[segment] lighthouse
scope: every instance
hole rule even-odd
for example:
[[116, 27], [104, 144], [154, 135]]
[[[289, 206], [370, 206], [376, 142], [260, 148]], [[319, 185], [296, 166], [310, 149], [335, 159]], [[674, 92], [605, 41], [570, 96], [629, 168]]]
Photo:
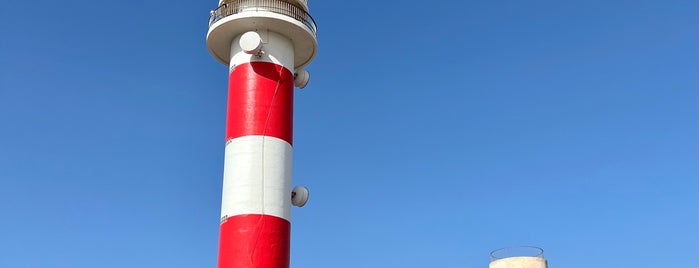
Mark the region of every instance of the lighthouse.
[[309, 13], [307, 0], [222, 0], [210, 14], [209, 27], [206, 39], [208, 50], [219, 61], [229, 67], [228, 95], [225, 140], [225, 152], [218, 260], [218, 268], [240, 268], [245, 267], [268, 268], [288, 268], [290, 256], [291, 205], [304, 206], [308, 197], [308, 189], [298, 186], [292, 189], [291, 177], [292, 165], [293, 101], [294, 87], [303, 88], [308, 83], [309, 73], [302, 68], [310, 63], [317, 53], [316, 25]]

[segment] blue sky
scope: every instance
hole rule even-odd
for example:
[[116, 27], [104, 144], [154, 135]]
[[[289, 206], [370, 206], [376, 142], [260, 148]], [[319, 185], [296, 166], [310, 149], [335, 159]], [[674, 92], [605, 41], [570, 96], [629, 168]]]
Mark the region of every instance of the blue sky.
[[[292, 209], [292, 267], [487, 267], [491, 249], [516, 245], [536, 245], [544, 248], [551, 267], [697, 267], [697, 189], [697, 1], [457, 1], [425, 2], [363, 1], [310, 1], [311, 12], [318, 24], [319, 55], [308, 68], [312, 76], [308, 87], [295, 95], [294, 184], [306, 185], [312, 193], [307, 207]], [[215, 267], [223, 164], [227, 68], [214, 60], [205, 47], [208, 14], [217, 1], [8, 1], [0, 12], [0, 267]]]

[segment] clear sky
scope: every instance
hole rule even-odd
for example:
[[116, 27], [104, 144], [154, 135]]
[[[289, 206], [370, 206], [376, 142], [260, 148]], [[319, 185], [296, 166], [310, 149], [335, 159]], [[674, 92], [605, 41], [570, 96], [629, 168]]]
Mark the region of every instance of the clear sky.
[[[487, 267], [491, 249], [516, 245], [536, 245], [545, 249], [551, 268], [628, 267], [698, 267], [697, 124], [697, 1], [505, 1], [310, 1], [311, 12], [318, 24], [319, 55], [309, 67], [310, 85], [295, 94], [294, 184], [307, 185], [312, 195], [306, 207], [292, 209], [292, 267]], [[0, 267], [216, 267], [223, 162], [227, 68], [212, 58], [205, 46], [208, 15], [218, 1], [28, 1], [8, 0], [0, 12]]]

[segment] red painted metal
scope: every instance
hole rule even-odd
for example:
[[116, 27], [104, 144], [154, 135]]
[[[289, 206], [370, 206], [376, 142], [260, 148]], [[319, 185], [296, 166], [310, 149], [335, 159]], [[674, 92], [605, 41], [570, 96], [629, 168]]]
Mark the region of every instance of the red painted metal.
[[290, 222], [284, 219], [275, 216], [256, 214], [247, 214], [230, 217], [224, 220], [220, 227], [219, 253], [218, 268], [288, 268], [290, 256]]
[[226, 136], [226, 140], [249, 135], [262, 135], [280, 138], [292, 145], [293, 117], [293, 74], [283, 66], [268, 62], [251, 62], [236, 66], [229, 76], [229, 89]]

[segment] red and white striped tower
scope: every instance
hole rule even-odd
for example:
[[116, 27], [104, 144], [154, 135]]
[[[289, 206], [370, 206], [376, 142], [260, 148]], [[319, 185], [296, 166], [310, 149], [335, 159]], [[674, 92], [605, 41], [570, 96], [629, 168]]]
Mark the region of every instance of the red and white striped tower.
[[211, 12], [207, 37], [207, 46], [212, 55], [221, 62], [229, 66], [229, 83], [225, 155], [218, 263], [219, 268], [247, 267], [266, 268], [288, 268], [290, 255], [290, 207], [292, 203], [299, 206], [304, 205], [308, 195], [307, 189], [300, 187], [294, 188], [294, 198], [292, 202], [291, 176], [293, 107], [293, 86], [304, 87], [308, 80], [308, 73], [301, 68], [310, 63], [317, 51], [316, 26], [308, 11], [307, 0], [221, 0], [217, 9]]

